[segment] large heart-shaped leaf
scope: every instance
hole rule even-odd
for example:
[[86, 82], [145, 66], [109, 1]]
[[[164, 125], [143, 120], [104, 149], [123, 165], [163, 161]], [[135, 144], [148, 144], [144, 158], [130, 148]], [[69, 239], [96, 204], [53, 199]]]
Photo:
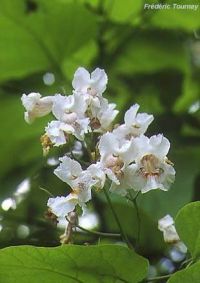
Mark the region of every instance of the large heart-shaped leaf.
[[187, 205], [182, 208], [178, 214], [175, 222], [178, 233], [181, 239], [186, 245], [194, 258], [200, 255], [200, 220], [199, 222], [200, 216], [200, 201], [197, 202], [194, 202]]
[[53, 1], [42, 0], [34, 2], [35, 4], [34, 9], [30, 10], [28, 7], [28, 1], [8, 0], [1, 0], [0, 21], [0, 63], [1, 67], [0, 74], [0, 81], [6, 80], [12, 78], [20, 78], [38, 72], [52, 69], [56, 72], [62, 74], [61, 65], [62, 61], [67, 57], [87, 43], [90, 39], [95, 37], [96, 31], [96, 19], [94, 15], [78, 3], [71, 3], [67, 1]]
[[133, 251], [122, 246], [112, 245], [88, 246], [78, 246], [70, 245], [51, 248], [45, 248], [29, 246], [23, 246], [6, 248], [0, 251], [0, 282], [7, 283], [36, 283], [40, 282], [49, 283], [72, 283], [77, 282], [82, 283], [117, 282], [138, 283], [146, 277], [148, 265], [147, 260], [138, 255]]

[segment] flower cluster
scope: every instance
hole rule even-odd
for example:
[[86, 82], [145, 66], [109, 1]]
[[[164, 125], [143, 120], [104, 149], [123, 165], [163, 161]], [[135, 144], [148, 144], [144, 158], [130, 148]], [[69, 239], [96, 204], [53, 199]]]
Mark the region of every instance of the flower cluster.
[[[165, 191], [169, 189], [175, 178], [175, 171], [172, 163], [168, 160], [167, 156], [170, 146], [169, 140], [161, 134], [155, 135], [150, 138], [144, 135], [148, 127], [153, 120], [153, 116], [146, 113], [138, 113], [139, 107], [138, 103], [134, 105], [125, 113], [123, 125], [114, 125], [113, 122], [118, 112], [115, 108], [116, 105], [107, 101], [102, 95], [106, 88], [108, 79], [104, 70], [97, 68], [91, 74], [85, 69], [81, 67], [76, 70], [72, 83], [73, 89], [72, 94], [67, 96], [59, 94], [52, 96], [43, 97], [38, 93], [32, 93], [22, 96], [22, 102], [26, 110], [25, 115], [25, 120], [29, 123], [33, 122], [35, 118], [43, 116], [51, 112], [55, 119], [49, 122], [41, 139], [44, 152], [47, 154], [51, 147], [59, 147], [69, 142], [71, 135], [75, 143], [78, 140], [82, 147], [90, 153], [90, 164], [86, 166], [79, 161], [75, 160], [72, 155], [67, 154], [60, 159], [60, 165], [54, 170], [55, 175], [68, 185], [71, 189], [71, 193], [66, 196], [59, 196], [55, 198], [50, 198], [47, 204], [53, 214], [60, 218], [64, 217], [78, 205], [83, 208], [92, 196], [91, 191], [95, 189], [99, 191], [104, 188], [106, 181], [111, 182], [110, 191], [125, 196], [132, 190], [145, 193], [151, 190], [158, 189]], [[88, 137], [94, 140], [94, 133], [96, 138], [94, 146], [87, 143]]]

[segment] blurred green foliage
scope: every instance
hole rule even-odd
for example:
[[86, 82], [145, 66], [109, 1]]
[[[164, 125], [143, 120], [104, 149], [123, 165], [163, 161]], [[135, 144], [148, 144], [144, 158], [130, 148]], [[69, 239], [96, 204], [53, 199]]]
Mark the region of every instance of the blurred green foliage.
[[[59, 93], [70, 93], [72, 89], [71, 82], [74, 72], [80, 65], [92, 70], [96, 67], [105, 68], [109, 78], [109, 84], [105, 95], [112, 102], [117, 103], [117, 108], [122, 111], [116, 122], [122, 122], [124, 111], [131, 105], [137, 102], [141, 105], [140, 111], [145, 111], [154, 115], [156, 119], [149, 129], [147, 135], [162, 133], [171, 140], [170, 159], [174, 162], [177, 173], [176, 181], [169, 192], [154, 191], [139, 197], [142, 220], [143, 237], [140, 248], [141, 252], [153, 257], [163, 249], [161, 233], [157, 231], [157, 219], [168, 213], [174, 214], [185, 204], [200, 197], [199, 163], [200, 157], [200, 89], [199, 85], [200, 63], [200, 11], [167, 10], [161, 11], [143, 9], [144, 3], [155, 3], [160, 1], [127, 0], [123, 1], [111, 0], [100, 1], [84, 0], [0, 0], [0, 91], [1, 105], [0, 118], [1, 122], [0, 143], [0, 178], [1, 182], [0, 201], [2, 205], [5, 199], [15, 197], [16, 187], [26, 178], [31, 177], [31, 190], [26, 194], [26, 198], [18, 204], [16, 209], [5, 210], [1, 207], [0, 216], [0, 241], [1, 247], [22, 244], [53, 246], [58, 244], [57, 229], [43, 219], [48, 195], [40, 187], [47, 189], [53, 194], [57, 195], [67, 193], [66, 186], [53, 175], [53, 166], [48, 165], [43, 157], [39, 139], [49, 118], [39, 119], [31, 126], [26, 124], [23, 118], [23, 109], [20, 99], [22, 93], [39, 92], [44, 95]], [[137, 226], [135, 212], [131, 205], [127, 207], [122, 199], [113, 197], [118, 213], [124, 217], [124, 225], [129, 236], [134, 242]], [[113, 220], [103, 198], [97, 194], [91, 208], [98, 212], [100, 220], [100, 231], [116, 231]], [[55, 82], [50, 85], [44, 83], [44, 76], [47, 72], [55, 75]], [[27, 237], [20, 237], [19, 225], [28, 225], [29, 233]], [[98, 242], [98, 237], [80, 237], [79, 242], [89, 241]], [[190, 4], [190, 1], [175, 1]], [[52, 152], [50, 156], [55, 156], [56, 152]], [[152, 246], [147, 244], [149, 238]], [[200, 2], [194, 0], [193, 4]]]

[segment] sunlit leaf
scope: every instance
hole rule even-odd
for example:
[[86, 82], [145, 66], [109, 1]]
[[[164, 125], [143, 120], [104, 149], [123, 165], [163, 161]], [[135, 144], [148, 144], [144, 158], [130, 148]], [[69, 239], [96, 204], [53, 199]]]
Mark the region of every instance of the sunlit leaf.
[[182, 9], [181, 8], [177, 9], [174, 5], [199, 5], [199, 1], [197, 0], [192, 1], [188, 0], [178, 0], [174, 2], [173, 0], [169, 0], [165, 3], [170, 5], [170, 9], [160, 9], [156, 10], [156, 12], [151, 15], [151, 19], [150, 20], [151, 24], [159, 28], [172, 29], [177, 29], [189, 31], [193, 31], [194, 29], [198, 29], [200, 26], [200, 11], [198, 7], [196, 10], [188, 8]]
[[[20, 1], [21, 5], [17, 6], [18, 1], [3, 0], [1, 4], [0, 19], [0, 62], [1, 66], [0, 75], [0, 81], [12, 78], [18, 78], [40, 71], [49, 70], [53, 69], [62, 77], [62, 71], [60, 65], [63, 59], [76, 51], [90, 39], [95, 36], [96, 28], [96, 18], [90, 12], [81, 5], [59, 1], [57, 0], [53, 2], [44, 0], [35, 3], [35, 9], [29, 11], [26, 6], [27, 2], [24, 0]], [[12, 4], [16, 7], [11, 9]]]
[[37, 283], [40, 281], [51, 283], [55, 282], [66, 283], [78, 282], [83, 283], [114, 282], [131, 282], [135, 283], [139, 282], [146, 277], [148, 265], [147, 260], [138, 255], [133, 251], [121, 246], [108, 245], [94, 246], [75, 246], [64, 246], [53, 248], [38, 248], [30, 246], [13, 247], [4, 249], [0, 251], [0, 280], [5, 283], [13, 283], [13, 279], [17, 283]]
[[115, 0], [115, 1], [110, 0], [106, 0], [105, 3], [104, 8], [109, 18], [113, 21], [122, 23], [127, 22], [134, 22], [134, 20], [136, 16], [140, 11], [142, 7], [142, 1], [140, 0], [131, 0], [119, 1]]

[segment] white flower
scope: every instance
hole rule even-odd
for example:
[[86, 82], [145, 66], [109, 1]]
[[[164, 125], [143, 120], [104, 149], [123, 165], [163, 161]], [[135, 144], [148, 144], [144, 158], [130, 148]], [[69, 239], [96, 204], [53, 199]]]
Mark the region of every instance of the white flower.
[[146, 113], [137, 113], [139, 109], [139, 105], [138, 104], [134, 104], [136, 105], [131, 106], [129, 110], [125, 113], [124, 121], [125, 123], [114, 130], [114, 133], [123, 138], [123, 137], [127, 137], [131, 136], [135, 137], [140, 136], [140, 135], [145, 133], [148, 127], [153, 120], [153, 115], [150, 115]]
[[68, 123], [70, 123], [72, 118], [73, 121], [73, 113], [77, 113], [76, 114], [79, 118], [84, 117], [84, 113], [85, 113], [87, 109], [87, 105], [83, 96], [82, 96], [77, 93], [72, 94], [74, 95], [64, 96], [57, 94], [56, 93], [52, 109], [53, 116], [54, 115], [58, 120]]
[[85, 203], [91, 199], [91, 188], [95, 187], [99, 189], [103, 187], [105, 182], [105, 174], [101, 169], [99, 164], [93, 164], [88, 167], [87, 170], [82, 170], [81, 165], [76, 161], [66, 156], [59, 159], [61, 163], [54, 171], [55, 175], [59, 178], [64, 182], [65, 182], [71, 187], [72, 191], [67, 197], [63, 197], [49, 198], [48, 205], [54, 214], [61, 219], [66, 216], [69, 212], [73, 211], [76, 206], [77, 205], [81, 206], [83, 210], [85, 207]]
[[65, 182], [71, 187], [73, 187], [74, 183], [74, 180], [78, 178], [82, 173], [83, 171], [81, 165], [76, 161], [66, 156], [63, 157], [58, 159], [61, 161], [61, 162], [59, 166], [54, 170], [54, 174], [64, 182]]
[[51, 212], [57, 216], [58, 217], [58, 221], [61, 220], [65, 219], [65, 218], [68, 214], [68, 213], [73, 211], [77, 205], [78, 205], [84, 209], [85, 205], [85, 202], [89, 201], [91, 198], [91, 194], [90, 190], [86, 191], [82, 191], [79, 193], [73, 192], [71, 193], [66, 197], [63, 196], [54, 198], [49, 198], [47, 205], [51, 210]]
[[70, 194], [66, 197], [62, 196], [63, 197], [49, 198], [47, 205], [51, 210], [51, 212], [57, 216], [59, 218], [64, 218], [69, 212], [73, 211], [78, 202], [78, 196], [75, 194]]
[[65, 127], [65, 124], [63, 122], [57, 121], [51, 121], [45, 129], [47, 135], [54, 146], [59, 146], [65, 144], [67, 140], [66, 137], [66, 135], [64, 131]]
[[93, 187], [95, 187], [97, 189], [102, 189], [104, 187], [106, 179], [106, 176], [101, 166], [101, 163], [99, 162], [95, 163], [97, 164], [92, 164], [88, 167], [86, 171], [91, 174], [92, 178], [94, 182]]
[[158, 229], [163, 232], [164, 240], [165, 242], [170, 243], [175, 243], [180, 241], [180, 239], [177, 233], [176, 229], [174, 225], [174, 221], [172, 217], [170, 215], [166, 215], [166, 216], [159, 220], [158, 223]]
[[119, 112], [118, 110], [115, 110], [116, 104], [112, 103], [108, 103], [108, 100], [104, 98], [100, 100], [100, 106], [96, 107], [95, 105], [91, 105], [90, 108], [89, 107], [91, 113], [90, 117], [91, 123], [90, 121], [91, 127], [93, 130], [97, 132], [104, 132], [110, 129], [113, 121]]
[[168, 160], [166, 156], [169, 150], [170, 146], [169, 142], [164, 136], [160, 134], [151, 137], [150, 139], [145, 136], [141, 136], [134, 139], [135, 145], [137, 148], [137, 155], [133, 167], [135, 171], [133, 175], [134, 182], [134, 186], [135, 190], [139, 190], [144, 193], [150, 190], [156, 189], [160, 189], [165, 191], [169, 189], [170, 185], [174, 182], [175, 176], [175, 171], [173, 167], [171, 162]]
[[84, 135], [90, 130], [89, 123], [89, 118], [86, 118], [84, 115], [86, 111], [87, 107], [86, 103], [84, 99], [84, 98], [77, 94], [72, 95], [68, 96], [64, 96], [57, 94], [55, 98], [53, 105], [52, 110], [53, 115], [60, 121], [64, 123], [63, 125], [62, 123], [62, 129], [66, 134], [70, 134], [74, 135], [77, 139], [82, 140], [84, 139]]
[[127, 193], [127, 189], [133, 188], [133, 182], [132, 175], [134, 172], [132, 168], [132, 164], [130, 164], [134, 161], [136, 154], [135, 147], [133, 141], [126, 141], [121, 143], [113, 133], [105, 133], [101, 138], [99, 144], [99, 150], [101, 158], [100, 161], [102, 167], [109, 179], [113, 182], [111, 186], [111, 191], [114, 191], [119, 194], [124, 195]]
[[54, 97], [51, 96], [43, 97], [43, 99], [39, 93], [31, 93], [27, 95], [25, 94], [23, 94], [21, 98], [23, 106], [25, 107], [26, 111], [24, 116], [27, 123], [32, 123], [35, 119], [35, 118], [44, 116], [50, 113], [51, 112], [53, 103]]
[[95, 182], [92, 178], [90, 173], [82, 170], [81, 165], [76, 161], [66, 156], [59, 159], [61, 163], [54, 171], [55, 175], [60, 178], [64, 182], [65, 182], [71, 187], [72, 191], [67, 197], [49, 198], [48, 205], [56, 216], [61, 218], [66, 216], [69, 212], [73, 211], [77, 204], [84, 209], [85, 205], [91, 198], [91, 188]]
[[81, 191], [85, 191], [89, 190], [94, 186], [98, 188], [102, 188], [104, 186], [105, 180], [105, 175], [101, 168], [100, 163], [93, 164], [89, 166], [86, 170], [82, 170], [82, 168], [80, 164], [76, 161], [66, 156], [63, 157], [59, 159], [61, 162], [59, 166], [54, 170], [54, 174], [64, 182], [65, 182], [71, 187], [74, 192], [80, 193]]
[[72, 87], [73, 85], [74, 90], [80, 92], [84, 94], [88, 94], [92, 96], [100, 95], [105, 91], [108, 79], [107, 80], [107, 76], [104, 70], [102, 69], [97, 68], [90, 74], [85, 68], [81, 67], [79, 67], [76, 71], [74, 75], [74, 78], [72, 82]]

